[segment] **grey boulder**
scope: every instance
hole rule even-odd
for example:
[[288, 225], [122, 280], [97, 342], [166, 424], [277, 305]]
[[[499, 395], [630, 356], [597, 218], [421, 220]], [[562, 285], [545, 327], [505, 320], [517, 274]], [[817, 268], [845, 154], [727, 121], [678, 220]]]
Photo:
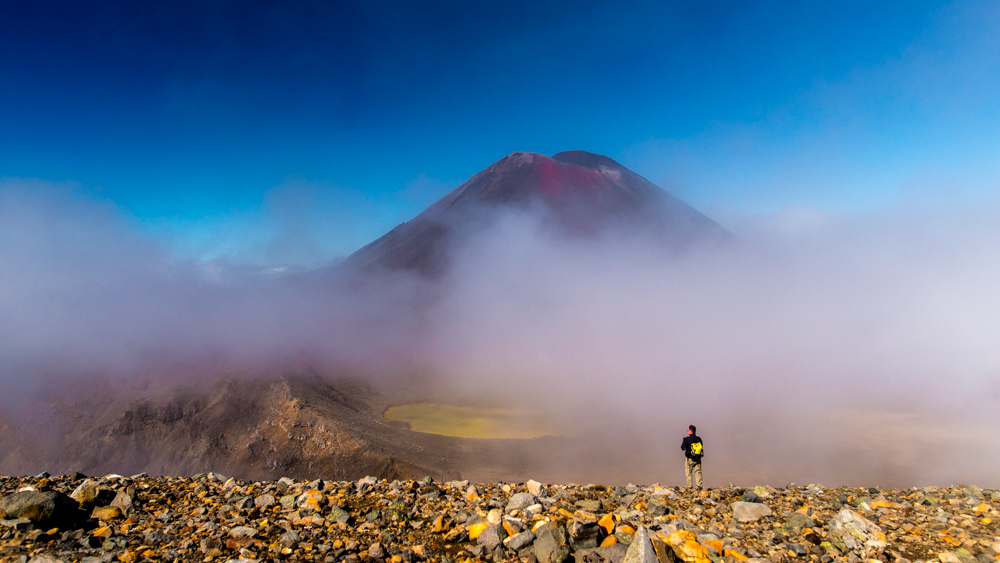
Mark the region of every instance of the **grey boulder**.
[[853, 553], [864, 560], [874, 558], [886, 548], [886, 536], [878, 526], [847, 508], [843, 508], [829, 523], [829, 535], [831, 543], [843, 553]]
[[536, 558], [539, 563], [561, 563], [567, 560], [569, 556], [569, 550], [567, 546], [567, 539], [565, 529], [555, 524], [549, 523], [540, 527], [535, 531], [536, 537], [533, 545]]
[[645, 527], [640, 527], [633, 539], [626, 552], [624, 559], [624, 563], [659, 563], [654, 547], [649, 537]]
[[513, 494], [506, 506], [506, 511], [518, 510], [522, 510], [538, 502], [535, 495], [527, 492]]
[[67, 495], [53, 491], [21, 491], [6, 496], [0, 499], [0, 517], [11, 519], [26, 518], [36, 523], [53, 523], [59, 521], [71, 520], [80, 517], [79, 504]]
[[535, 535], [529, 531], [525, 531], [512, 536], [507, 542], [507, 547], [514, 551], [518, 551], [532, 543], [535, 539]]
[[254, 499], [254, 505], [261, 508], [267, 508], [272, 506], [277, 503], [276, 498], [270, 494], [266, 493], [259, 496]]
[[733, 512], [733, 518], [740, 522], [751, 522], [759, 520], [760, 518], [772, 515], [772, 510], [766, 505], [761, 503], [735, 502], [731, 505]]
[[487, 526], [477, 537], [477, 543], [483, 546], [490, 551], [499, 546], [507, 535], [505, 529], [500, 525], [495, 524]]
[[118, 491], [118, 492], [114, 499], [110, 504], [110, 506], [118, 508], [121, 512], [123, 514], [127, 515], [131, 513], [133, 509], [133, 497], [124, 491]]

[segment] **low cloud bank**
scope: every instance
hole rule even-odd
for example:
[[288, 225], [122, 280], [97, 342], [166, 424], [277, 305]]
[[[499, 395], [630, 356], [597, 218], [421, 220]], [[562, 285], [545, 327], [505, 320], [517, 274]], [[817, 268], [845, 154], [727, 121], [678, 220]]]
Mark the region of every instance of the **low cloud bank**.
[[998, 460], [1000, 353], [991, 341], [999, 333], [1000, 229], [995, 222], [996, 204], [975, 208], [939, 210], [898, 209], [852, 216], [801, 209], [732, 221], [740, 240], [733, 245], [699, 248], [677, 258], [644, 240], [613, 232], [592, 240], [559, 239], [531, 214], [511, 213], [461, 248], [433, 324], [438, 331], [428, 358], [434, 372], [451, 375], [447, 388], [474, 397], [493, 396], [559, 413], [579, 435], [593, 437], [595, 446], [617, 441], [652, 450], [644, 463], [670, 468], [687, 424], [697, 424], [712, 453], [705, 461], [717, 483], [758, 479], [910, 485], [915, 483], [969, 481], [998, 484], [992, 470]]
[[281, 272], [219, 261], [204, 262], [175, 260], [167, 248], [143, 236], [139, 228], [119, 209], [65, 186], [20, 181], [0, 185], [0, 253], [4, 262], [0, 296], [0, 384], [8, 390], [34, 391], [40, 383], [95, 376], [125, 377], [177, 372], [258, 372], [296, 367], [331, 366], [382, 373], [408, 355], [414, 316], [407, 313], [422, 286], [403, 275], [374, 286], [355, 284], [338, 276], [282, 276]]
[[[416, 371], [425, 374], [423, 392], [447, 399], [540, 409], [555, 414], [589, 446], [622, 453], [591, 472], [605, 479], [672, 481], [684, 428], [694, 422], [707, 443], [706, 476], [710, 483], [797, 480], [904, 485], [969, 481], [996, 486], [1000, 422], [1000, 351], [993, 342], [1000, 331], [1000, 228], [995, 223], [997, 204], [942, 210], [897, 209], [854, 216], [799, 210], [729, 220], [738, 243], [693, 249], [679, 256], [644, 239], [613, 231], [586, 238], [568, 238], [546, 227], [542, 214], [521, 210], [497, 214], [489, 227], [460, 239], [447, 277], [434, 285], [401, 273], [357, 281], [332, 273], [287, 276], [219, 261], [204, 263], [172, 260], [170, 250], [142, 236], [120, 209], [65, 187], [39, 182], [9, 181], [0, 186], [0, 255], [5, 259], [0, 288], [0, 382], [8, 398], [69, 378], [179, 373], [267, 372], [299, 366], [368, 375], [379, 380]], [[567, 455], [566, 464], [594, 457], [583, 448]]]

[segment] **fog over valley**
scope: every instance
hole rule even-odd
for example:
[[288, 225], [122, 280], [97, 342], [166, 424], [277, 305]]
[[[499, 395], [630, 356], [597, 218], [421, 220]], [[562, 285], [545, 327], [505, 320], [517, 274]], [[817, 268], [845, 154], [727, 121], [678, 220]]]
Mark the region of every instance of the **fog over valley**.
[[426, 401], [546, 413], [571, 437], [550, 477], [623, 483], [676, 480], [680, 440], [688, 424], [697, 424], [706, 444], [705, 473], [710, 485], [801, 482], [898, 485], [968, 482], [995, 487], [1000, 450], [1000, 354], [993, 341], [1000, 328], [998, 203], [993, 199], [943, 208], [903, 204], [868, 212], [836, 213], [801, 207], [770, 213], [713, 217], [735, 235], [728, 243], [695, 244], [679, 252], [626, 228], [612, 225], [581, 237], [555, 227], [542, 205], [490, 207], [448, 244], [448, 269], [437, 279], [404, 270], [369, 273], [360, 281], [332, 265], [318, 270], [264, 268], [225, 260], [197, 261], [178, 258], [166, 242], [152, 239], [129, 213], [80, 187], [9, 178], [0, 185], [0, 253], [4, 262], [0, 295], [0, 375], [5, 419], [17, 424], [54, 390], [106, 379], [125, 389], [136, 382], [251, 377], [266, 379], [282, 372], [312, 372], [327, 378], [362, 378], [393, 401]]

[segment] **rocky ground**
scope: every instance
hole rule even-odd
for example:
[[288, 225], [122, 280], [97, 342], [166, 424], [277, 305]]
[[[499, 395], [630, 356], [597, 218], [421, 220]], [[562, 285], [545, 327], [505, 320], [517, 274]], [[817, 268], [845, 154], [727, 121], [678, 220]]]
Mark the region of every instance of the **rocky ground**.
[[971, 486], [893, 490], [847, 488], [827, 489], [820, 485], [686, 490], [655, 485], [606, 488], [595, 484], [486, 483], [376, 480], [243, 482], [211, 473], [187, 478], [109, 475], [98, 479], [81, 476], [0, 477], [0, 560], [29, 562], [76, 561], [312, 561], [358, 563], [463, 563], [518, 560], [536, 563], [664, 563], [771, 563], [855, 561], [939, 561], [943, 563], [989, 563], [1000, 556], [1000, 492]]

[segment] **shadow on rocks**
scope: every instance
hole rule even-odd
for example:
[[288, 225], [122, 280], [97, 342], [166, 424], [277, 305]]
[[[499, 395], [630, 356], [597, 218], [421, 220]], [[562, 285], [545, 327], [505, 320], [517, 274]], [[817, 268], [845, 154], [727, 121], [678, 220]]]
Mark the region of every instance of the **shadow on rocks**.
[[41, 491], [33, 490], [16, 492], [0, 499], [0, 517], [9, 522], [13, 520], [29, 521], [36, 527], [42, 529], [55, 527], [61, 529], [78, 528], [84, 526], [88, 519], [86, 512], [82, 510], [77, 501], [62, 493], [55, 491]]

